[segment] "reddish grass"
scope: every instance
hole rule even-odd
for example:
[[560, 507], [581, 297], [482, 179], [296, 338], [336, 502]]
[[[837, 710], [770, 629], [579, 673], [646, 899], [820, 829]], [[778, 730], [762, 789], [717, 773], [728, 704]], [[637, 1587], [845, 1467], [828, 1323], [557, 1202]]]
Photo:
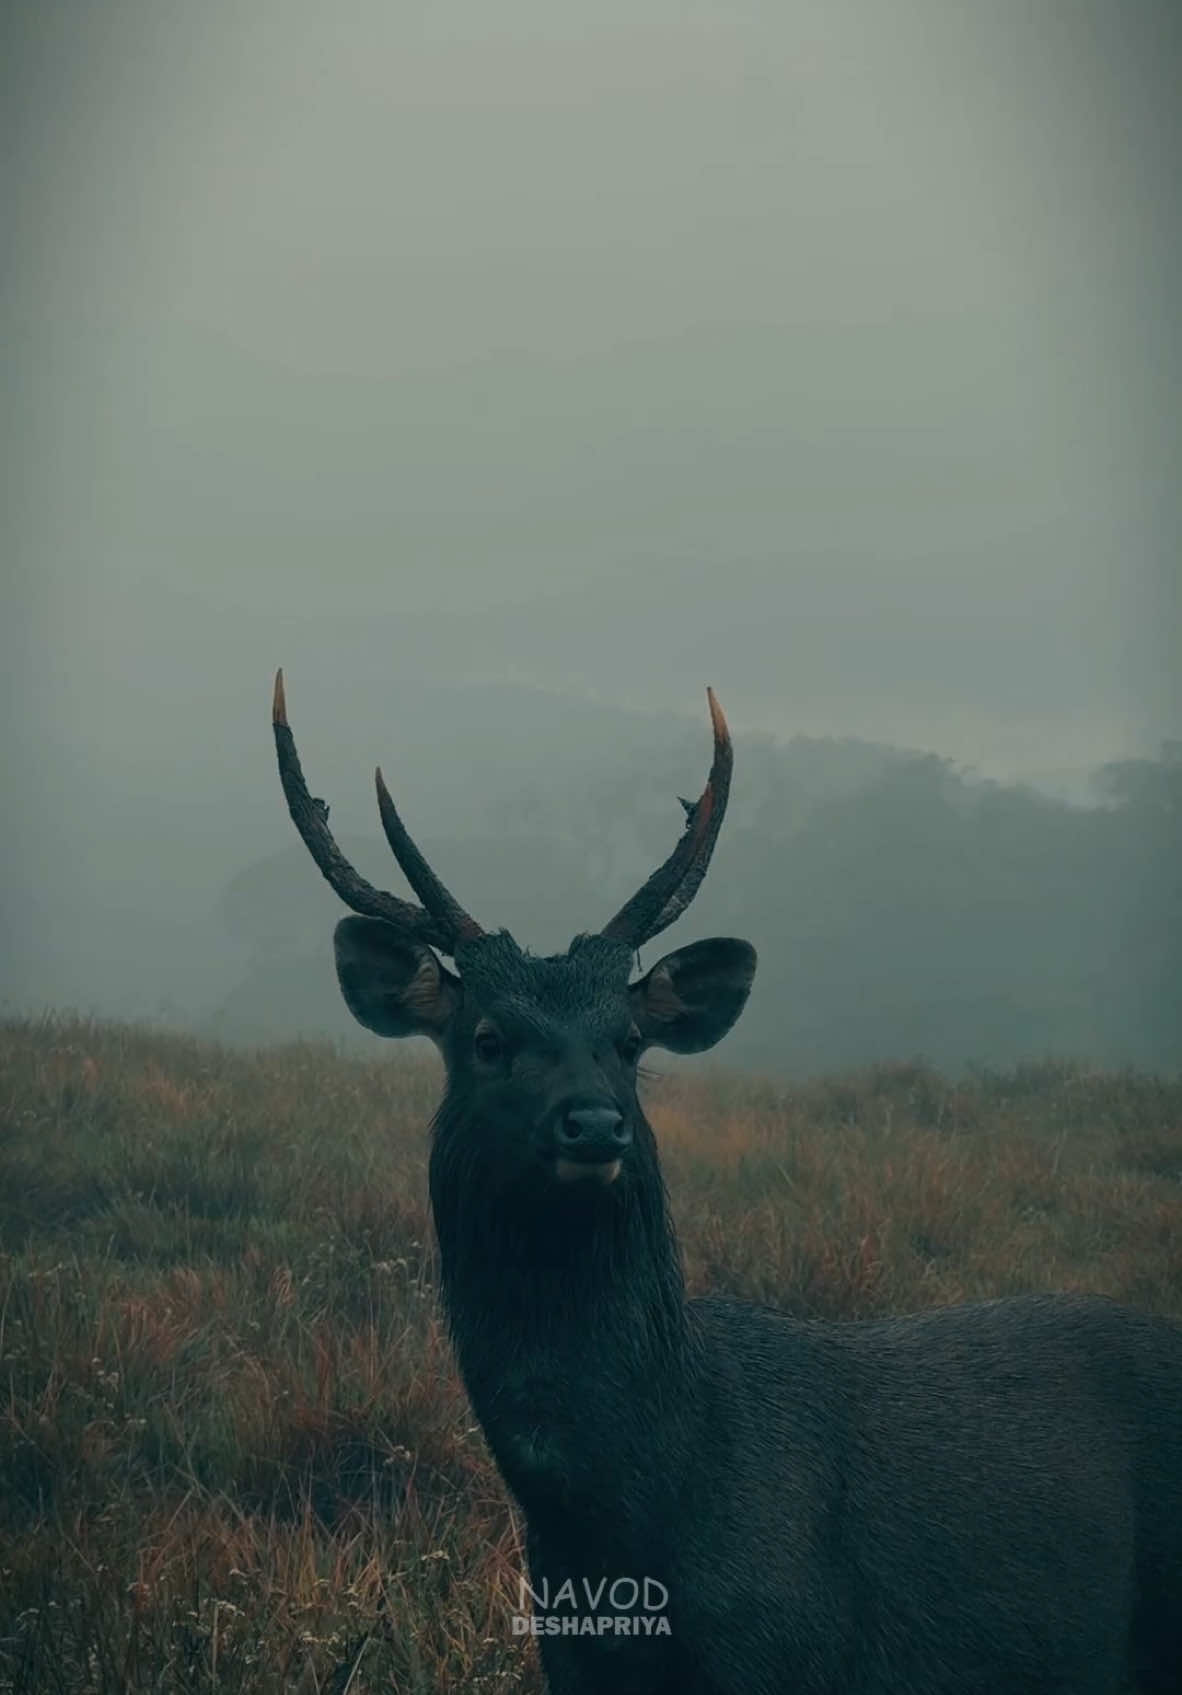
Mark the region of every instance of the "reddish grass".
[[[425, 1130], [440, 1083], [435, 1067], [394, 1053], [388, 1063], [364, 1063], [309, 1044], [245, 1054], [123, 1026], [47, 1020], [0, 1029], [0, 1690], [127, 1691], [539, 1691], [537, 1661], [509, 1628], [522, 1556], [516, 1522], [459, 1386], [435, 1300], [435, 1265], [425, 1193]], [[807, 1316], [862, 1317], [1031, 1288], [1092, 1288], [1162, 1311], [1182, 1311], [1182, 1084], [1050, 1064], [953, 1083], [917, 1065], [896, 1065], [792, 1087], [727, 1077], [649, 1079], [644, 1088], [665, 1163], [692, 1291], [718, 1290]]]

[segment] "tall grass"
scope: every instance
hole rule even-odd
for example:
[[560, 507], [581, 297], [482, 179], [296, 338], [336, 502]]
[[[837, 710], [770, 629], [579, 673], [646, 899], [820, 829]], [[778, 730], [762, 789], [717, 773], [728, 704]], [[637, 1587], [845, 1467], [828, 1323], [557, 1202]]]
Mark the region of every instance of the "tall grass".
[[[439, 1092], [437, 1067], [405, 1058], [370, 1064], [307, 1043], [248, 1054], [129, 1026], [49, 1019], [0, 1027], [0, 1691], [539, 1691], [535, 1658], [509, 1628], [522, 1560], [517, 1524], [458, 1384], [435, 1298], [435, 1262], [425, 1191], [425, 1127]], [[1024, 1289], [1094, 1288], [1157, 1310], [1182, 1312], [1182, 1084], [1047, 1064], [952, 1084], [918, 1065], [896, 1065], [791, 1088], [738, 1078], [649, 1080], [645, 1099], [662, 1147], [692, 1291], [720, 1290], [808, 1316], [859, 1317]]]

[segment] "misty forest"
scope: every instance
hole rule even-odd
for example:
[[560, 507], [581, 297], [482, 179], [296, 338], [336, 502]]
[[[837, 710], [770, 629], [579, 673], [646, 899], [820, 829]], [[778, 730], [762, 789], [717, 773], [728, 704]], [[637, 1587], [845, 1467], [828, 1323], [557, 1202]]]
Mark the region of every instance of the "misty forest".
[[[895, 1058], [919, 1058], [951, 1071], [1054, 1057], [1105, 1065], [1176, 1069], [1182, 1021], [1182, 744], [1164, 744], [1159, 759], [1126, 759], [1100, 767], [1068, 797], [980, 777], [937, 755], [850, 739], [774, 739], [740, 732], [735, 793], [714, 868], [695, 909], [703, 932], [749, 935], [762, 957], [752, 1003], [728, 1047], [728, 1063], [797, 1076]], [[390, 722], [358, 734], [340, 689], [328, 725], [314, 724], [309, 780], [337, 817], [342, 801], [370, 833], [342, 831], [342, 846], [379, 886], [401, 884], [378, 830], [369, 772], [378, 756], [428, 856], [477, 911], [539, 952], [563, 948], [576, 931], [596, 927], [646, 868], [662, 856], [699, 771], [705, 691], [696, 717], [658, 717], [507, 686], [480, 689], [437, 685], [391, 690]], [[24, 901], [10, 919], [38, 964], [8, 995], [28, 1005], [28, 982], [53, 984], [43, 1001], [172, 1023], [237, 1042], [328, 1035], [367, 1051], [375, 1045], [350, 1019], [338, 993], [329, 942], [339, 903], [293, 840], [257, 723], [249, 729], [263, 766], [248, 797], [240, 755], [221, 795], [169, 766], [141, 774], [146, 794], [95, 795], [83, 770], [68, 781], [79, 820], [70, 855], [84, 848], [51, 906]], [[274, 850], [235, 867], [245, 819], [265, 823]], [[259, 717], [266, 728], [266, 677]]]

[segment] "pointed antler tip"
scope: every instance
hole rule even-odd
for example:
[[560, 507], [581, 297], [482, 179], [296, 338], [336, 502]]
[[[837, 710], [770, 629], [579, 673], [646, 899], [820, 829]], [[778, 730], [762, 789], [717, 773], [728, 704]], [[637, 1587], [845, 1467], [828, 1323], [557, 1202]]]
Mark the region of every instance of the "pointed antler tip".
[[708, 702], [712, 723], [716, 738], [721, 741], [729, 741], [729, 728], [723, 711], [712, 688], [708, 686], [707, 691]]
[[287, 726], [286, 706], [283, 671], [280, 667], [276, 673], [273, 692], [272, 713], [273, 724]]

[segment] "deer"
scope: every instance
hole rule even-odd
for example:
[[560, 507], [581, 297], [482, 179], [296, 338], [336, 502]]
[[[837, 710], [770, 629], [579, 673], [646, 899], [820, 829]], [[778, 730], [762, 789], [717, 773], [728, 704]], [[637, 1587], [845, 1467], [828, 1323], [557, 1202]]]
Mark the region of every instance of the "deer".
[[375, 787], [383, 831], [417, 903], [374, 888], [344, 859], [303, 779], [278, 672], [271, 717], [286, 806], [316, 865], [351, 912], [334, 929], [335, 968], [346, 1006], [363, 1027], [384, 1037], [428, 1036], [442, 1055], [446, 1084], [431, 1130], [428, 1178], [444, 1307], [460, 1375], [495, 1462], [523, 1517], [531, 1615], [550, 1695], [1098, 1695], [1182, 1693], [1182, 1325], [1090, 1294], [1027, 1294], [872, 1320], [819, 1321], [715, 1296], [689, 1299], [655, 1138], [638, 1097], [638, 1062], [650, 1047], [685, 1055], [713, 1048], [743, 1012], [757, 967], [754, 947], [734, 937], [689, 941], [635, 977], [638, 950], [682, 916], [703, 880], [725, 815], [734, 759], [726, 718], [708, 690], [714, 749], [708, 778], [669, 856], [600, 931], [576, 934], [565, 954], [536, 958], [505, 930], [485, 932], [445, 887], [409, 837], [378, 768]]

